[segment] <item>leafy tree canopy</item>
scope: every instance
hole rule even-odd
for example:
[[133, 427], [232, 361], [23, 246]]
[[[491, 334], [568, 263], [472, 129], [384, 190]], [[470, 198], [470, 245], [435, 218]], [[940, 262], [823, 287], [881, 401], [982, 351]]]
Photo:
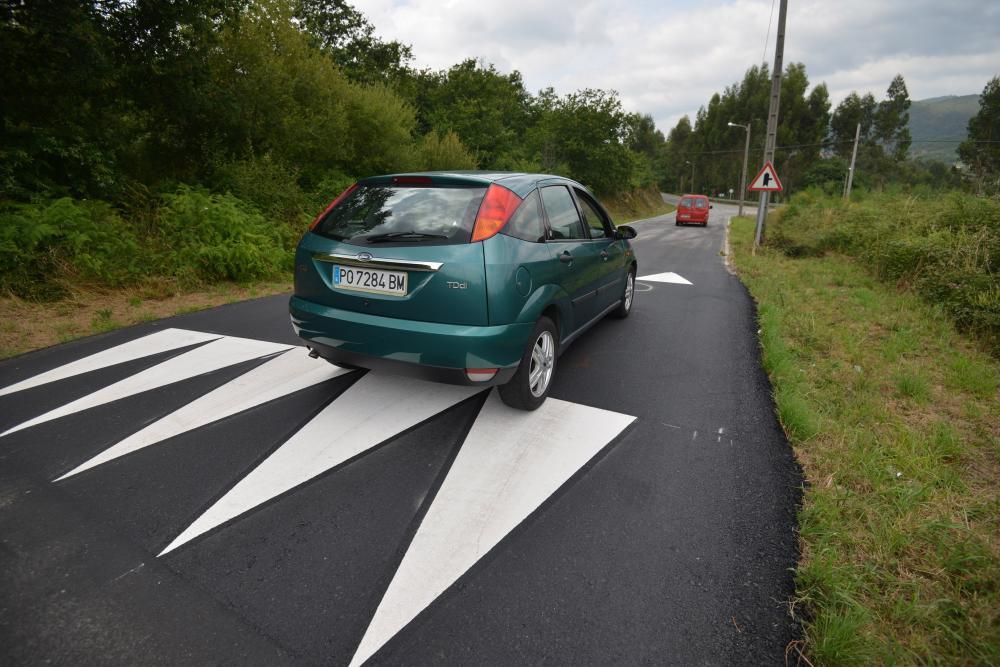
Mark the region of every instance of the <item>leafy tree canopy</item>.
[[959, 154], [963, 162], [971, 169], [977, 188], [980, 192], [1000, 193], [1000, 76], [992, 78], [985, 86], [980, 97], [980, 111], [968, 122], [968, 139], [959, 146]]

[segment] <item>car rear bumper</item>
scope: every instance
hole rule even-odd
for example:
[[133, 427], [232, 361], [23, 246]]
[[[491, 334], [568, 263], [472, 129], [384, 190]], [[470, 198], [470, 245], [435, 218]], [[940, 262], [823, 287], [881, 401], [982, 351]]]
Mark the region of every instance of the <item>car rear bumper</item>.
[[[436, 323], [383, 317], [333, 308], [293, 296], [290, 301], [290, 316], [295, 333], [323, 358], [338, 363], [455, 384], [486, 386], [506, 383], [514, 375], [534, 326], [530, 323], [490, 326], [477, 326]], [[470, 382], [464, 370], [469, 368], [499, 368], [495, 377], [487, 382]]]

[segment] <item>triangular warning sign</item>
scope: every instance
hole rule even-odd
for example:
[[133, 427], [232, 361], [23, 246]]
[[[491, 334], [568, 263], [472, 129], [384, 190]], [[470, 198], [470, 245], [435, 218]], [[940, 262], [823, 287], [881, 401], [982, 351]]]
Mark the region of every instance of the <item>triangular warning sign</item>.
[[782, 186], [772, 163], [768, 161], [751, 183], [748, 188], [749, 191], [766, 191], [770, 192], [783, 190]]

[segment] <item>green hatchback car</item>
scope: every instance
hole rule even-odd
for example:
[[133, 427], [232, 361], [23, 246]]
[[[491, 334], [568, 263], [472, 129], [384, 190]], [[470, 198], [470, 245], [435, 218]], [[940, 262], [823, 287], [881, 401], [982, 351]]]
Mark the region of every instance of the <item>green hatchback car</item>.
[[291, 324], [313, 354], [341, 366], [384, 370], [444, 382], [498, 387], [502, 400], [513, 407], [532, 411], [543, 403], [552, 384], [559, 354], [578, 336], [606, 315], [627, 317], [633, 305], [637, 262], [629, 241], [637, 234], [630, 226], [615, 227], [601, 204], [579, 183], [562, 177], [519, 173], [463, 172], [433, 172], [367, 177], [344, 191], [313, 223], [296, 250], [294, 293], [290, 301]]

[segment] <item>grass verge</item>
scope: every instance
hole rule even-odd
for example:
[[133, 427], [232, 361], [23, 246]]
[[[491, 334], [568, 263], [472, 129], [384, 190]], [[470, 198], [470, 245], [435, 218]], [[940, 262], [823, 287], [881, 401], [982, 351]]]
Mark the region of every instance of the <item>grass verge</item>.
[[675, 210], [674, 206], [663, 201], [662, 196], [656, 187], [623, 194], [601, 201], [617, 226], [630, 222], [663, 215]]
[[777, 412], [806, 475], [807, 487], [799, 517], [802, 558], [796, 573], [797, 589], [794, 609], [804, 622], [806, 655], [815, 665], [894, 664], [1000, 664], [1000, 363], [957, 333], [942, 309], [877, 281], [859, 264], [843, 255], [792, 258], [767, 246], [751, 256], [753, 221], [734, 218], [730, 238], [733, 264], [758, 304], [763, 363], [773, 383]]
[[0, 359], [59, 343], [140, 323], [209, 308], [229, 303], [286, 292], [292, 289], [291, 282], [220, 283], [198, 291], [180, 290], [173, 282], [162, 280], [135, 287], [117, 289], [79, 288], [72, 290], [67, 298], [54, 302], [41, 302], [26, 300], [10, 295], [0, 297]]

